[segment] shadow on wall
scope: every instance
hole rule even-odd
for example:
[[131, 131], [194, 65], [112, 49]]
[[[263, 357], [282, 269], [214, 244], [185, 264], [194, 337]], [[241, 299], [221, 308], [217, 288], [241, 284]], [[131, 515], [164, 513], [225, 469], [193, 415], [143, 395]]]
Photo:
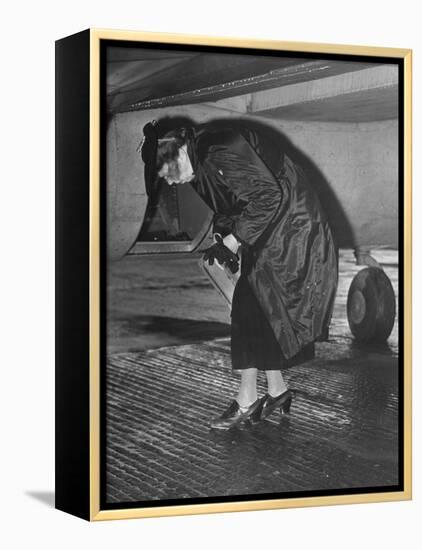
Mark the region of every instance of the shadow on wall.
[[[265, 122], [251, 118], [247, 119], [227, 118], [222, 119], [218, 118], [207, 122], [206, 124], [212, 123], [215, 128], [228, 126], [237, 129], [241, 132], [249, 130], [265, 136], [266, 141], [276, 142], [280, 143], [280, 152], [286, 154], [305, 171], [311, 185], [315, 189], [328, 220], [336, 243], [338, 247], [355, 247], [355, 241], [352, 227], [341, 204], [324, 175], [310, 157], [293, 145], [291, 141], [281, 132]], [[189, 126], [201, 126], [188, 117], [181, 116], [173, 117], [167, 116], [158, 120], [157, 130], [160, 137], [172, 129]]]

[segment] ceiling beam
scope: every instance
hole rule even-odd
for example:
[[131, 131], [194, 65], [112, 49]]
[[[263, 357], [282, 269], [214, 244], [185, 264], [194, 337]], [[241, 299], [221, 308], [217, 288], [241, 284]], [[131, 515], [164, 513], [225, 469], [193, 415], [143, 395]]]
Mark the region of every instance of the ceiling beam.
[[170, 95], [165, 95], [133, 102], [110, 110], [118, 112], [141, 110], [202, 102], [212, 102], [219, 98], [227, 98], [253, 92], [256, 90], [277, 89], [301, 82], [320, 79], [330, 75], [359, 70], [369, 64], [349, 61], [345, 62], [329, 60], [316, 60], [314, 61], [307, 61], [273, 70], [264, 74], [252, 75], [238, 80], [226, 81], [227, 75], [221, 74], [223, 82], [213, 85], [198, 88]]
[[[271, 111], [292, 105], [296, 105], [361, 92], [398, 86], [398, 68], [393, 65], [384, 65], [364, 69], [362, 70], [294, 84], [281, 88], [255, 92], [245, 97], [244, 102], [239, 101], [240, 108], [251, 114], [263, 114], [267, 111]], [[215, 104], [223, 108], [224, 99]]]

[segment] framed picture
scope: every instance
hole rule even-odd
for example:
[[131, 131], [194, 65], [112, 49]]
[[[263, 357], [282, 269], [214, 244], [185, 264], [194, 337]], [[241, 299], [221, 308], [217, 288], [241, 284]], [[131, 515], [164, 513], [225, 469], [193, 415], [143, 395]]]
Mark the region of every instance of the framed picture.
[[56, 349], [56, 508], [86, 519], [99, 520], [411, 499], [411, 50], [402, 49], [265, 41], [90, 29], [56, 42], [57, 324]]

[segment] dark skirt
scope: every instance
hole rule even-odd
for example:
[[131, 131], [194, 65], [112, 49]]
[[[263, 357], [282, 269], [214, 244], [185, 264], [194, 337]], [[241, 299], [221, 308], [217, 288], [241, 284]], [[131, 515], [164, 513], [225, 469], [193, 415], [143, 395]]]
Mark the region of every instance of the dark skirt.
[[273, 330], [266, 317], [249, 283], [246, 275], [242, 273], [235, 287], [232, 301], [231, 324], [231, 357], [233, 370], [243, 370], [249, 368], [256, 368], [263, 371], [272, 370], [281, 370], [313, 358], [314, 354], [314, 344], [307, 345], [295, 358], [286, 360], [276, 339]]

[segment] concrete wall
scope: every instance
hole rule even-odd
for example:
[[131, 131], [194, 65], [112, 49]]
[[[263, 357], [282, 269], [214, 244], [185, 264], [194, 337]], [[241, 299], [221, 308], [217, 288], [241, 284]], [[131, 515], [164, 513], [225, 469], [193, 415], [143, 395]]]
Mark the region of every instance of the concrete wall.
[[280, 122], [274, 124], [289, 140], [308, 167], [311, 180], [317, 188], [340, 245], [349, 247], [383, 245], [396, 247], [398, 242], [398, 122], [394, 120], [366, 123]]

